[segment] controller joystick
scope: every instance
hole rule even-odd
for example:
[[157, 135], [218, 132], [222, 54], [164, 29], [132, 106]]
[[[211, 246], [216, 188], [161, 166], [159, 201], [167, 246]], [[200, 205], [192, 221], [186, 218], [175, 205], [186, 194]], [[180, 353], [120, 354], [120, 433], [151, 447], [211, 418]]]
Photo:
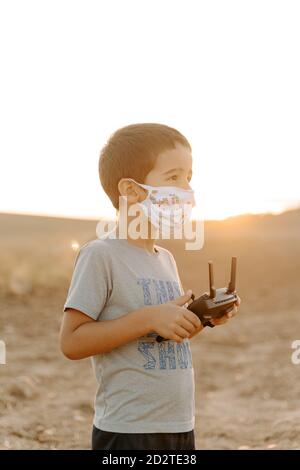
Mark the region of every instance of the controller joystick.
[[[220, 288], [216, 289], [214, 285], [213, 266], [212, 261], [209, 261], [209, 293], [205, 293], [196, 299], [193, 293], [191, 297], [193, 301], [188, 305], [187, 309], [190, 310], [197, 315], [204, 327], [207, 326], [212, 327], [216, 326], [210, 321], [213, 319], [220, 318], [230, 311], [231, 311], [235, 303], [238, 299], [236, 291], [236, 274], [237, 258], [232, 256], [231, 269], [231, 274], [230, 281], [227, 287]], [[159, 335], [155, 338], [157, 342], [161, 342], [166, 339]]]

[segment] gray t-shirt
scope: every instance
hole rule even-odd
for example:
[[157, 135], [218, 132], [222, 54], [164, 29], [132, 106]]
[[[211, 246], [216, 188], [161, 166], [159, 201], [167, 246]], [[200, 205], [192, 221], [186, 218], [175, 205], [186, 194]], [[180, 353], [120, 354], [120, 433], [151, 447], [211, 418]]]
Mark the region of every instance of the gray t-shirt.
[[[180, 343], [170, 340], [158, 343], [155, 339], [157, 333], [153, 332], [107, 352], [91, 357], [98, 385], [95, 401], [94, 425], [104, 431], [128, 433], [186, 432], [194, 429], [194, 373], [189, 338]], [[173, 255], [167, 250], [155, 244], [157, 252], [151, 253], [123, 239], [106, 238], [91, 241], [81, 248], [76, 260], [72, 279], [64, 309], [69, 308], [77, 309], [97, 321], [115, 319], [145, 306], [164, 303], [184, 294]]]

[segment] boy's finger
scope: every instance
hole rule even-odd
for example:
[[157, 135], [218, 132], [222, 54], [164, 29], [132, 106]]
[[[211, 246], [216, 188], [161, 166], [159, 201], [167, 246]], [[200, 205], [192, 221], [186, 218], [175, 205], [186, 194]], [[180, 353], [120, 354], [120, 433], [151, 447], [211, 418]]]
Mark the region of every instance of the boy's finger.
[[226, 323], [228, 319], [227, 316], [229, 314], [224, 314], [226, 315], [221, 316], [223, 317], [217, 318], [210, 320], [211, 322], [212, 323], [217, 326], [222, 324]]
[[227, 311], [227, 315], [226, 313], [227, 318], [231, 318], [236, 315], [237, 311], [237, 307], [235, 306], [234, 305], [233, 309], [228, 312]]
[[182, 306], [188, 302], [191, 298], [192, 294], [192, 290], [188, 290], [185, 294], [181, 296], [170, 302], [176, 305]]

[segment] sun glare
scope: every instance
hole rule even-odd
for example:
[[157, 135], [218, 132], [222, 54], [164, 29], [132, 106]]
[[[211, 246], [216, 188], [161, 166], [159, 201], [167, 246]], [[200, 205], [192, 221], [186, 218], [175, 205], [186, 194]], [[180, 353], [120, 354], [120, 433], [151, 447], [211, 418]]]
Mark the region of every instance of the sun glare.
[[79, 244], [77, 241], [72, 241], [71, 243], [71, 247], [73, 251], [78, 251], [80, 245]]

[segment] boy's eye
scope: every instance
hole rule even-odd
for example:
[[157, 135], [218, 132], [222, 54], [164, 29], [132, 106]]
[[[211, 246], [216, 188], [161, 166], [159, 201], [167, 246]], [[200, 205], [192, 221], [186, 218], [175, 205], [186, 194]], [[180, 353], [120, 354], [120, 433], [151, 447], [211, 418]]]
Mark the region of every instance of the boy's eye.
[[179, 178], [178, 177], [177, 175], [174, 175], [169, 178], [167, 179], [175, 181]]

